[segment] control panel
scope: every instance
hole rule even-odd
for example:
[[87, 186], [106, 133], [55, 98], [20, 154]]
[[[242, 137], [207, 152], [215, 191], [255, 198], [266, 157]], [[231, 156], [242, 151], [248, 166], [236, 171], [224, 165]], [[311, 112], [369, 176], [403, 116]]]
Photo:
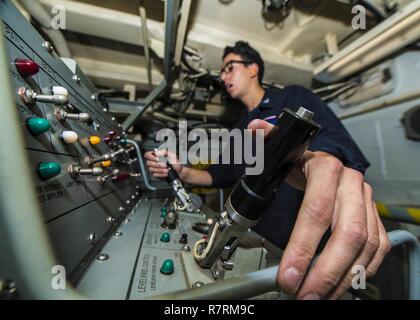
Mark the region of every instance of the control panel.
[[51, 44], [43, 39], [13, 5], [10, 1], [0, 1], [0, 16], [9, 62], [9, 73], [19, 116], [19, 120], [25, 141], [27, 153], [31, 168], [34, 185], [47, 229], [59, 263], [65, 267], [70, 280], [74, 283], [84, 271], [88, 262], [96, 255], [99, 249], [133, 206], [140, 196], [140, 190], [137, 185], [138, 174], [132, 164], [136, 155], [134, 147], [127, 143], [120, 124], [106, 114], [104, 107], [96, 98], [97, 96], [84, 81], [85, 77], [73, 73], [55, 52]]

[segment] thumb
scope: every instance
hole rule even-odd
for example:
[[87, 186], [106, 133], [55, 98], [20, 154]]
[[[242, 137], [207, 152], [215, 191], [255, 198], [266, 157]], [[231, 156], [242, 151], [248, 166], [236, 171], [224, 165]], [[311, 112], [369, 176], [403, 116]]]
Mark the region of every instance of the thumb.
[[270, 133], [274, 126], [274, 125], [271, 124], [263, 120], [257, 119], [255, 119], [249, 123], [247, 128], [253, 131], [253, 133], [256, 132], [257, 129], [264, 130], [264, 137], [267, 137], [269, 133]]

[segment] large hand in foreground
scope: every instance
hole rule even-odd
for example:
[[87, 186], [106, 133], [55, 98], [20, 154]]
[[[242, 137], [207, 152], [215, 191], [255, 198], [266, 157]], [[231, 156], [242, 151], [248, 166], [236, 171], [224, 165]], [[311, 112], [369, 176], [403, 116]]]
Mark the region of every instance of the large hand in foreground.
[[[314, 152], [306, 151], [300, 162], [289, 175], [287, 181], [294, 186], [305, 190], [304, 198], [291, 236], [280, 263], [277, 279], [279, 286], [288, 293], [295, 295], [300, 299], [311, 299], [338, 298], [350, 288], [354, 275], [352, 271], [354, 266], [362, 266], [366, 271], [366, 278], [374, 275], [391, 247], [387, 234], [378, 214], [373, 198], [372, 189], [364, 180], [363, 174], [350, 168], [344, 167], [340, 160], [324, 152]], [[329, 227], [332, 233], [322, 252], [310, 270], [309, 269], [321, 239]], [[254, 120], [249, 124], [248, 129], [264, 129], [264, 135], [268, 134], [274, 126], [262, 120]]]

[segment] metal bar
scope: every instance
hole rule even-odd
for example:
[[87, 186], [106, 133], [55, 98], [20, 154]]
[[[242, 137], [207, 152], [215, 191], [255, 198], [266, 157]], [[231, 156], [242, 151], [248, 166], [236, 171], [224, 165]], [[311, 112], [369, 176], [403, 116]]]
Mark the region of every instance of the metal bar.
[[107, 98], [106, 100], [109, 106], [109, 112], [113, 113], [130, 114], [139, 108], [143, 108], [144, 106], [143, 102], [140, 101], [136, 102], [125, 100]]
[[189, 299], [194, 300], [198, 299], [205, 300], [211, 300], [244, 299], [257, 296], [264, 293], [272, 291], [277, 289], [277, 285], [276, 281], [278, 266], [273, 267], [250, 273], [233, 278], [205, 285], [199, 288], [193, 289], [189, 289], [171, 293], [150, 297], [150, 299], [163, 300], [180, 300]]
[[151, 185], [149, 181], [149, 177], [145, 168], [145, 165], [144, 160], [139, 147], [137, 143], [134, 140], [126, 139], [127, 143], [128, 143], [134, 146], [137, 156], [139, 160], [139, 164], [143, 178], [143, 181], [145, 185], [149, 190], [153, 191], [157, 190], [157, 188]]
[[[250, 273], [234, 278], [218, 281], [201, 287], [196, 289], [188, 289], [184, 290], [151, 297], [149, 299], [165, 300], [188, 299], [201, 299], [205, 300], [222, 299], [245, 299], [250, 298], [278, 289], [277, 282], [277, 276], [278, 266], [273, 267]], [[420, 245], [418, 239], [413, 235], [407, 231], [403, 230], [396, 230], [388, 233], [388, 236], [392, 246], [393, 247], [406, 243], [409, 247], [409, 297], [416, 300], [420, 299], [420, 268]], [[317, 258], [316, 256], [311, 264], [314, 265]]]
[[179, 66], [181, 62], [181, 57], [184, 45], [189, 17], [190, 10], [191, 6], [191, 0], [183, 0], [182, 2], [181, 11], [181, 15], [179, 24], [177, 37], [175, 47], [175, 55], [174, 60], [175, 66]]
[[141, 21], [141, 26], [143, 39], [143, 43], [147, 70], [148, 86], [150, 91], [152, 91], [152, 81], [151, 64], [149, 48], [149, 41], [147, 25], [147, 21], [146, 10], [144, 6], [143, 0], [140, 0], [139, 5], [139, 13]]
[[53, 278], [52, 267], [58, 265], [51, 248], [40, 207], [36, 197], [30, 167], [36, 165], [28, 160], [21, 126], [17, 112], [12, 88], [9, 77], [9, 62], [3, 36], [4, 31], [1, 23], [0, 50], [0, 85], [3, 109], [0, 119], [0, 237], [0, 255], [1, 277], [12, 279], [16, 284], [20, 297], [26, 299], [80, 299], [85, 298], [72, 289], [70, 284], [66, 282], [66, 290], [54, 290], [52, 284]]
[[164, 64], [164, 72], [165, 78], [169, 86], [171, 83], [171, 74], [173, 63], [174, 51], [174, 47], [175, 37], [177, 29], [177, 25], [178, 13], [180, 1], [178, 0], [167, 0], [165, 3], [165, 41]]
[[409, 258], [408, 256], [409, 275], [408, 279], [409, 283], [409, 299], [414, 300], [420, 300], [420, 242], [414, 235], [409, 232], [405, 230], [396, 230], [388, 233], [388, 236], [391, 243], [392, 247], [395, 247], [402, 244], [407, 244], [408, 248]]
[[167, 82], [164, 78], [158, 86], [154, 88], [152, 92], [148, 95], [144, 101], [143, 106], [137, 108], [137, 110], [132, 113], [124, 122], [122, 125], [124, 131], [127, 131], [137, 120], [152, 104], [159, 95], [163, 92], [167, 85]]

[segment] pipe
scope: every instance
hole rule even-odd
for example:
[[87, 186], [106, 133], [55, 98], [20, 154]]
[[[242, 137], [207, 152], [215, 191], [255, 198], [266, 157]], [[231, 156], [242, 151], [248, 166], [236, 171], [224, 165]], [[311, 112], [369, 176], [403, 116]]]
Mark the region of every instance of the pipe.
[[127, 143], [132, 145], [135, 149], [137, 156], [139, 160], [139, 164], [143, 178], [144, 183], [147, 189], [153, 191], [157, 190], [157, 188], [151, 185], [149, 181], [149, 177], [145, 168], [145, 165], [144, 160], [139, 147], [137, 143], [133, 140], [127, 139], [126, 140]]
[[414, 91], [397, 97], [393, 97], [383, 100], [379, 102], [375, 102], [365, 107], [361, 110], [357, 111], [350, 111], [338, 116], [339, 119], [342, 120], [371, 112], [385, 108], [402, 103], [416, 99], [420, 98], [420, 91]]
[[51, 16], [47, 12], [38, 1], [30, 0], [18, 0], [22, 5], [41, 26], [43, 31], [47, 34], [53, 43], [53, 47], [60, 56], [69, 58], [72, 56], [70, 50], [66, 41], [61, 31], [53, 29], [51, 24], [52, 20]]
[[[10, 63], [8, 58], [3, 35], [0, 39], [0, 87], [3, 107], [0, 119], [0, 242], [1, 252], [0, 256], [1, 276], [10, 278], [17, 284], [17, 288], [21, 298], [28, 299], [85, 299], [73, 289], [70, 284], [66, 282], [66, 290], [54, 290], [52, 286], [53, 277], [52, 267], [58, 265], [53, 253], [43, 220], [43, 216], [36, 195], [30, 167], [36, 165], [28, 161], [21, 125], [15, 104], [14, 95], [10, 81], [9, 70]], [[2, 25], [1, 25], [2, 35], [5, 33]]]
[[347, 77], [383, 59], [420, 38], [420, 25], [418, 22], [420, 18], [420, 1], [413, 1], [379, 24], [336, 54], [330, 59], [315, 68], [314, 74], [316, 79], [323, 82], [334, 82]]
[[[277, 285], [277, 278], [278, 266], [268, 268], [233, 278], [215, 282], [195, 289], [188, 289], [161, 295], [149, 297], [148, 299], [161, 300], [177, 300], [190, 299], [194, 300], [199, 299], [206, 300], [245, 299], [254, 297], [259, 295], [265, 293], [279, 289]], [[409, 295], [410, 299], [416, 300], [420, 299], [420, 265], [420, 247], [419, 242], [416, 237], [407, 231], [403, 230], [397, 230], [387, 233], [392, 246], [393, 247], [406, 243], [409, 247], [409, 280], [410, 278]], [[315, 256], [312, 266], [317, 258]]]
[[224, 192], [223, 188], [219, 188], [218, 191], [219, 189], [219, 200], [220, 212], [223, 212], [224, 210]]
[[186, 299], [197, 300], [217, 300], [240, 299], [244, 299], [257, 296], [264, 293], [278, 289], [276, 280], [277, 276], [278, 266], [273, 267], [246, 274], [233, 278], [208, 284], [196, 289], [188, 289], [176, 292], [151, 297], [148, 299], [159, 300], [182, 300]]
[[147, 23], [146, 10], [144, 6], [143, 0], [140, 0], [139, 11], [139, 13], [141, 21], [141, 25], [143, 40], [144, 51], [145, 55], [145, 59], [147, 70], [147, 74], [149, 91], [152, 91], [152, 81], [151, 64], [149, 48], [149, 38], [148, 34]]
[[409, 280], [409, 299], [414, 300], [420, 300], [420, 242], [414, 235], [409, 232], [405, 230], [396, 230], [388, 233], [388, 236], [391, 243], [392, 247], [395, 247], [402, 244], [406, 244], [408, 246], [408, 250], [409, 258], [408, 256]]
[[382, 203], [376, 203], [377, 209], [382, 218], [405, 222], [412, 224], [416, 224], [420, 225], [420, 208], [416, 207], [398, 206], [394, 205], [390, 205]]

